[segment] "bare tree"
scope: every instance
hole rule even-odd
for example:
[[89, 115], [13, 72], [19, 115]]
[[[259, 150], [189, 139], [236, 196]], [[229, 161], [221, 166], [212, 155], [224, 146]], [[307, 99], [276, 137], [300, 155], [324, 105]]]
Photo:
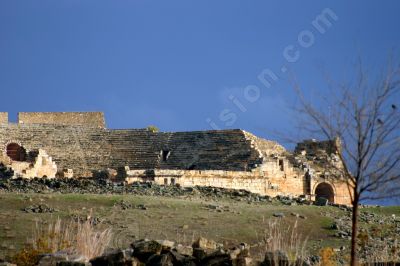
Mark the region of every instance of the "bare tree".
[[400, 114], [399, 110], [400, 92], [400, 67], [390, 62], [381, 75], [377, 78], [363, 70], [361, 62], [359, 64], [355, 81], [344, 84], [328, 82], [330, 90], [329, 97], [321, 97], [322, 101], [314, 102], [307, 101], [301, 88], [295, 82], [295, 87], [300, 99], [300, 106], [299, 110], [302, 118], [302, 128], [320, 137], [327, 138], [332, 141], [339, 139], [341, 143], [339, 152], [340, 166], [336, 172], [346, 181], [351, 199], [352, 207], [351, 265], [355, 266], [358, 262], [357, 255], [357, 241], [359, 204], [368, 200], [400, 197]]

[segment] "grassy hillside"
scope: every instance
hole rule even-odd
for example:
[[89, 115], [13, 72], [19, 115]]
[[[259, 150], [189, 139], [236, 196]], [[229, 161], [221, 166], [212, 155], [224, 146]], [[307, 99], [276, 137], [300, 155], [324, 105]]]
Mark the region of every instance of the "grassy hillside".
[[[112, 227], [114, 235], [113, 247], [125, 247], [136, 238], [166, 239], [189, 245], [195, 238], [202, 236], [212, 239], [227, 246], [243, 242], [251, 244], [255, 253], [263, 254], [263, 240], [270, 221], [277, 219], [282, 223], [291, 226], [297, 221], [299, 232], [304, 238], [308, 238], [307, 245], [309, 252], [315, 254], [323, 247], [327, 246], [335, 248], [348, 246], [349, 240], [335, 237], [335, 232], [331, 227], [335, 218], [348, 217], [350, 213], [335, 207], [301, 206], [290, 206], [279, 203], [254, 203], [240, 202], [228, 199], [224, 199], [216, 201], [211, 199], [201, 199], [194, 197], [171, 198], [167, 197], [124, 195], [64, 194], [27, 194], [1, 193], [0, 198], [0, 258], [12, 253], [23, 246], [28, 241], [36, 222], [45, 223], [58, 218], [67, 219], [90, 216], [100, 222], [99, 227]], [[400, 207], [362, 209], [364, 211], [378, 214], [384, 217], [400, 216]], [[22, 209], [36, 205], [46, 205], [57, 210], [52, 213], [37, 213], [27, 212]], [[346, 255], [348, 248], [341, 252]], [[283, 218], [273, 217], [283, 214]]]

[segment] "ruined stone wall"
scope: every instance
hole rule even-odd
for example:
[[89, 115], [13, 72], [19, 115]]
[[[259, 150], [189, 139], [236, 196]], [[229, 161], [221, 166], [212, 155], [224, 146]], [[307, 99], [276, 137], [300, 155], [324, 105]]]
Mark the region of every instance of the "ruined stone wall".
[[264, 172], [257, 169], [250, 172], [244, 171], [196, 170], [145, 170], [128, 170], [126, 173], [127, 176], [125, 180], [129, 183], [136, 182], [141, 182], [145, 181], [154, 182], [160, 185], [178, 184], [184, 187], [203, 186], [209, 186], [232, 189], [242, 189], [263, 195], [267, 195], [273, 197], [280, 195], [297, 197], [303, 195], [309, 195], [311, 200], [315, 200], [315, 190], [317, 185], [324, 182], [328, 182], [333, 189], [334, 193], [334, 203], [339, 204], [351, 205], [351, 200], [347, 188], [346, 183], [336, 180], [327, 181], [323, 179], [313, 179], [311, 183], [311, 192], [307, 193], [305, 187], [306, 177], [300, 172], [292, 171], [290, 175], [289, 172], [282, 175], [270, 176], [266, 176]]
[[[16, 143], [22, 146], [28, 151], [43, 149], [56, 163], [59, 170], [68, 169], [73, 169], [75, 176], [91, 176], [92, 172], [112, 168], [117, 169], [128, 165], [132, 169], [161, 169], [238, 170], [247, 171], [252, 169], [261, 162], [258, 152], [251, 146], [241, 130], [170, 133], [155, 133], [145, 130], [110, 130], [92, 127], [57, 125], [19, 124], [0, 125], [0, 147], [2, 151], [0, 157], [1, 161], [7, 161], [6, 148], [9, 143]], [[169, 152], [168, 158], [163, 159], [163, 151]]]
[[94, 127], [105, 128], [105, 123], [104, 114], [101, 112], [19, 112], [18, 115], [18, 122], [22, 124], [42, 124], [65, 125], [78, 125], [90, 127]]
[[312, 190], [311, 195], [312, 195], [312, 199], [315, 200], [317, 186], [322, 183], [326, 183], [330, 185], [333, 189], [334, 193], [334, 202], [338, 204], [352, 205], [351, 204], [351, 198], [347, 184], [344, 180], [332, 179], [317, 178], [313, 178], [311, 181], [311, 186]]
[[[249, 133], [241, 130], [234, 130], [154, 133], [145, 129], [115, 130], [87, 126], [22, 123], [14, 124], [0, 124], [0, 161], [9, 165], [12, 164], [6, 152], [7, 144], [14, 143], [24, 147], [28, 151], [43, 150], [55, 164], [52, 168], [62, 172], [66, 169], [72, 169], [75, 177], [89, 177], [95, 172], [110, 169], [117, 169], [127, 167], [133, 171], [140, 171], [127, 178], [130, 182], [136, 178], [163, 183], [166, 177], [168, 183], [176, 182], [184, 186], [212, 186], [236, 189], [244, 189], [265, 195], [275, 196], [279, 194], [296, 196], [315, 193], [314, 185], [321, 181], [321, 176], [316, 175], [307, 181], [305, 175], [312, 168], [296, 167], [291, 163], [290, 154], [281, 146], [275, 142], [260, 139]], [[347, 188], [339, 182], [334, 182], [335, 202], [349, 204]]]
[[107, 131], [96, 128], [55, 125], [19, 124], [9, 124], [7, 125], [0, 125], [0, 148], [3, 159], [7, 158], [6, 153], [6, 148], [9, 143], [16, 143], [22, 146], [28, 151], [43, 149], [50, 156], [57, 165], [59, 170], [66, 168], [72, 168], [76, 172], [77, 176], [90, 176], [92, 170], [106, 169], [109, 165], [110, 147], [107, 141]]
[[53, 162], [51, 157], [47, 155], [47, 153], [43, 150], [39, 149], [37, 154], [35, 158], [31, 161], [11, 161], [11, 167], [14, 171], [14, 173], [17, 177], [30, 178], [38, 177], [55, 178], [57, 174], [57, 165]]
[[8, 122], [8, 113], [6, 112], [0, 112], [0, 124], [7, 124]]
[[307, 194], [304, 188], [305, 188], [304, 182], [304, 175], [298, 174], [294, 174], [294, 173], [290, 175], [284, 175], [283, 177], [275, 176], [270, 176], [269, 179], [273, 188], [280, 194], [287, 195], [294, 195], [298, 196], [301, 195], [305, 195]]
[[128, 170], [126, 181], [130, 183], [137, 181], [153, 181], [158, 184], [163, 185], [178, 184], [184, 187], [203, 186], [211, 186], [232, 189], [242, 189], [263, 195], [275, 196], [280, 195], [284, 195], [299, 196], [304, 194], [302, 188], [303, 177], [293, 177], [293, 176], [283, 179], [276, 177], [266, 177], [262, 171], [255, 170], [251, 172], [247, 171], [228, 171], [208, 170], [204, 171], [194, 170], [156, 170], [151, 172], [144, 170]]
[[344, 182], [334, 182], [335, 190], [335, 203], [340, 204], [352, 205], [351, 204], [351, 197], [348, 188], [347, 184]]
[[297, 155], [298, 154], [302, 152], [306, 152], [304, 153], [311, 156], [314, 156], [322, 151], [328, 155], [336, 153], [340, 148], [340, 143], [338, 139], [330, 141], [329, 140], [325, 141], [318, 141], [314, 139], [310, 139], [312, 140], [306, 140], [297, 144], [294, 151]]
[[[188, 171], [181, 177], [175, 181], [185, 187], [200, 186], [210, 186], [233, 189], [242, 189], [250, 191], [254, 193], [258, 193], [262, 195], [266, 195], [274, 191], [268, 191], [268, 180], [259, 174], [239, 171], [237, 172], [213, 171]], [[163, 182], [163, 178], [160, 178], [159, 183]]]
[[262, 156], [267, 157], [280, 155], [284, 155], [287, 152], [285, 148], [281, 145], [274, 141], [267, 140], [262, 138], [260, 138], [248, 132], [244, 131], [243, 131], [245, 135], [246, 139], [250, 141], [252, 146], [256, 148], [260, 153]]

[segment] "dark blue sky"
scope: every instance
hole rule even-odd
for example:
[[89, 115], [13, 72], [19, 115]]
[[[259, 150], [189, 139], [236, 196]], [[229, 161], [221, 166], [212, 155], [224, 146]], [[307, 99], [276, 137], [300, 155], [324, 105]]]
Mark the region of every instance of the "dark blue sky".
[[[297, 100], [287, 81], [289, 72], [282, 71], [282, 65], [295, 74], [310, 96], [315, 95], [324, 85], [321, 76], [325, 71], [338, 79], [349, 78], [354, 61], [360, 54], [369, 67], [381, 66], [392, 49], [397, 49], [400, 41], [400, 1], [394, 1], [227, 1], [173, 1], [80, 1], [75, 0], [57, 1], [32, 1], [0, 0], [0, 70], [1, 110], [10, 112], [14, 120], [18, 111], [104, 111], [110, 128], [140, 128], [152, 124], [156, 125], [163, 131], [178, 131], [211, 129], [213, 122], [217, 128], [242, 128], [267, 138], [275, 138], [273, 131], [291, 131], [294, 124], [291, 107]], [[257, 78], [264, 69], [269, 69], [279, 77], [275, 82], [268, 76], [271, 86], [266, 86]], [[328, 11], [329, 26], [322, 23], [322, 31], [312, 23], [319, 14]], [[290, 62], [284, 55], [285, 48], [291, 59], [297, 54], [296, 62]]]

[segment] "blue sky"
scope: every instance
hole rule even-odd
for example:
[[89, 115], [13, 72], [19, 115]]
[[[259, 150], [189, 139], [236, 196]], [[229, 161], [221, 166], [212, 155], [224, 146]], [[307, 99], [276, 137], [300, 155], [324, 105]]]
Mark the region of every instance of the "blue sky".
[[[173, 1], [76, 1], [32, 1], [0, 0], [0, 70], [1, 110], [10, 112], [15, 121], [17, 111], [105, 111], [109, 128], [141, 128], [151, 124], [157, 125], [162, 131], [181, 131], [217, 128], [241, 128], [267, 138], [276, 138], [276, 132], [292, 132], [295, 123], [291, 107], [297, 100], [288, 82], [288, 72], [282, 73], [282, 65], [294, 73], [311, 98], [324, 88], [322, 73], [327, 72], [337, 79], [351, 78], [352, 65], [358, 55], [362, 56], [368, 66], [375, 68], [383, 64], [391, 49], [399, 49], [400, 1], [230, 1]], [[331, 25], [322, 34], [311, 24], [316, 17], [328, 9], [337, 19], [330, 18]], [[259, 81], [258, 76], [266, 68], [280, 76], [268, 87]], [[288, 62], [282, 52], [289, 46], [300, 54], [296, 62]], [[246, 88], [258, 88], [259, 95], [245, 95]]]

